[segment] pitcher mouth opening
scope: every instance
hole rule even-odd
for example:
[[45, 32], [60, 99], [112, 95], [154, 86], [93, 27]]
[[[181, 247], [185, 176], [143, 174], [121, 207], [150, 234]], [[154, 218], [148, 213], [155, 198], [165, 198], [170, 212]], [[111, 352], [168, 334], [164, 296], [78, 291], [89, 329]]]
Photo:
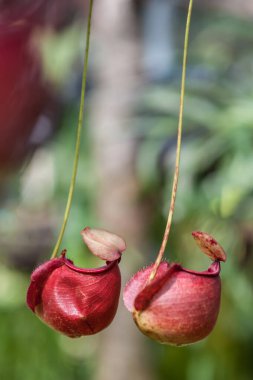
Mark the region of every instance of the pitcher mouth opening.
[[84, 274], [98, 274], [106, 272], [112, 268], [120, 262], [120, 259], [119, 259], [112, 261], [107, 261], [106, 264], [100, 267], [96, 268], [81, 268], [74, 265], [72, 261], [64, 257], [63, 258], [63, 262], [67, 267], [76, 272]]
[[181, 270], [188, 273], [199, 276], [203, 276], [214, 277], [219, 275], [220, 273], [221, 268], [220, 266], [220, 262], [219, 260], [215, 260], [208, 269], [204, 271], [196, 271], [192, 270], [182, 267]]

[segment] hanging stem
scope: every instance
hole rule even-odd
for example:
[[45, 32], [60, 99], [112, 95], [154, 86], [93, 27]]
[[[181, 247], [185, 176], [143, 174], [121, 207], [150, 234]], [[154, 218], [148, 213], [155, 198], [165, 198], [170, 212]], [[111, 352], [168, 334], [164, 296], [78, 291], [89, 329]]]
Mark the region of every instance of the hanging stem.
[[182, 130], [183, 114], [184, 106], [185, 84], [186, 73], [187, 59], [188, 49], [189, 35], [190, 25], [192, 10], [193, 0], [189, 0], [189, 4], [186, 24], [184, 44], [183, 59], [182, 74], [181, 85], [180, 100], [179, 115], [178, 128], [177, 141], [176, 158], [174, 174], [171, 196], [170, 208], [169, 210], [167, 222], [161, 246], [156, 260], [152, 271], [149, 278], [149, 281], [153, 280], [155, 276], [164, 254], [168, 239], [171, 227], [175, 204], [178, 184], [179, 174], [180, 155], [181, 149]]
[[89, 9], [87, 30], [86, 34], [86, 38], [85, 57], [82, 78], [82, 83], [80, 105], [78, 123], [77, 130], [75, 150], [74, 160], [73, 167], [72, 175], [69, 190], [68, 197], [66, 206], [62, 225], [61, 229], [59, 233], [59, 236], [52, 254], [51, 259], [56, 257], [60, 246], [62, 241], [66, 226], [69, 217], [73, 196], [76, 180], [78, 166], [80, 147], [82, 126], [83, 124], [84, 109], [85, 99], [85, 94], [87, 75], [88, 60], [89, 54], [90, 38], [91, 24], [93, 5], [93, 0], [89, 0]]

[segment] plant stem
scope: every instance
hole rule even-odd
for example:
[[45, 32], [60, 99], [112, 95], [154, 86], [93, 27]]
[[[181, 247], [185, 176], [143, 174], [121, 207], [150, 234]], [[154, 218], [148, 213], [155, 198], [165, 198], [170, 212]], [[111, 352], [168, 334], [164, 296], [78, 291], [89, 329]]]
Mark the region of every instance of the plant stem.
[[83, 71], [82, 78], [82, 83], [79, 114], [77, 129], [75, 151], [73, 168], [71, 180], [69, 190], [63, 221], [55, 247], [52, 254], [51, 259], [56, 257], [60, 246], [62, 241], [66, 226], [69, 216], [75, 187], [78, 165], [80, 148], [81, 136], [84, 114], [85, 94], [86, 86], [87, 74], [89, 51], [90, 41], [91, 23], [93, 7], [93, 0], [89, 0], [89, 7], [88, 22], [86, 36], [86, 40], [85, 55]]
[[176, 158], [174, 174], [171, 196], [170, 208], [169, 210], [167, 222], [161, 246], [156, 260], [152, 271], [149, 278], [149, 281], [153, 280], [155, 276], [164, 254], [168, 239], [171, 227], [172, 221], [175, 205], [178, 183], [179, 175], [179, 170], [181, 147], [182, 132], [183, 116], [184, 105], [185, 85], [187, 58], [188, 51], [189, 35], [190, 25], [192, 10], [193, 0], [189, 0], [189, 4], [186, 24], [184, 44], [183, 59], [182, 74], [181, 85], [180, 100], [179, 115], [178, 128], [177, 141]]

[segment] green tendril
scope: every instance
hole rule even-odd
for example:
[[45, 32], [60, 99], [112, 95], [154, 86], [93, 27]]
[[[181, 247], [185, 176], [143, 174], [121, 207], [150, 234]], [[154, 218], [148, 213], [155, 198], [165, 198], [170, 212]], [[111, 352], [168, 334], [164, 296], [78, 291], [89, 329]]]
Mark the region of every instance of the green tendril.
[[189, 3], [187, 17], [184, 42], [183, 59], [182, 73], [181, 86], [180, 98], [179, 117], [178, 126], [177, 143], [176, 158], [174, 174], [171, 196], [170, 208], [168, 215], [167, 222], [161, 246], [156, 260], [152, 271], [149, 278], [149, 281], [153, 280], [156, 274], [158, 268], [164, 255], [165, 250], [167, 243], [171, 227], [172, 221], [175, 205], [178, 183], [179, 175], [179, 170], [181, 147], [183, 116], [184, 105], [185, 87], [186, 71], [189, 39], [189, 35], [191, 18], [193, 2], [193, 0], [190, 0]]
[[78, 165], [80, 149], [81, 136], [84, 114], [85, 95], [87, 76], [88, 61], [89, 53], [90, 41], [91, 23], [93, 7], [93, 0], [89, 0], [89, 7], [88, 22], [86, 36], [86, 42], [84, 64], [83, 68], [81, 93], [79, 115], [77, 129], [75, 151], [73, 169], [72, 174], [66, 206], [62, 224], [61, 229], [59, 233], [58, 239], [54, 248], [51, 258], [52, 259], [56, 257], [62, 241], [66, 227], [70, 212], [76, 180]]

